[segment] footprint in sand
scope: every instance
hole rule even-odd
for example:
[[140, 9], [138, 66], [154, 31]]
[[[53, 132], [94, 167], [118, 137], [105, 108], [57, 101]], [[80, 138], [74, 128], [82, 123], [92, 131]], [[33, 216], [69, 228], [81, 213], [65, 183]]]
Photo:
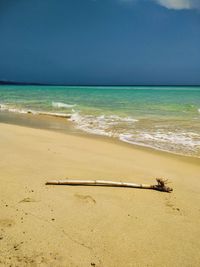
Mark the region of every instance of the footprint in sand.
[[[174, 206], [176, 205], [174, 204], [169, 200], [167, 200], [165, 204], [167, 208], [168, 206], [171, 210], [172, 211], [176, 212], [180, 212], [180, 208]], [[182, 213], [178, 213], [181, 215], [182, 215]]]
[[35, 199], [27, 197], [27, 198], [22, 199], [24, 200], [19, 201], [19, 203], [33, 202], [37, 202]]
[[3, 227], [9, 227], [13, 226], [15, 222], [13, 220], [9, 219], [0, 219], [0, 226]]
[[87, 203], [91, 203], [96, 204], [96, 201], [92, 196], [88, 195], [75, 194], [75, 197]]

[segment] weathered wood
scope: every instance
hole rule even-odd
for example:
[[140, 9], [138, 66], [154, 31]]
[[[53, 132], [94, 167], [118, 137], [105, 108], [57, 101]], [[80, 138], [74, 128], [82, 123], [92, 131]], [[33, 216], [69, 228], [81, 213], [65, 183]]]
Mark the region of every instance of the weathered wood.
[[173, 189], [167, 186], [166, 187], [167, 181], [159, 178], [155, 180], [157, 180], [157, 184], [155, 185], [141, 184], [122, 182], [118, 182], [102, 180], [77, 180], [73, 179], [59, 180], [54, 180], [48, 181], [47, 180], [46, 185], [79, 185], [98, 186], [104, 186], [123, 187], [136, 188], [147, 189], [151, 189], [165, 192], [169, 192], [173, 191]]

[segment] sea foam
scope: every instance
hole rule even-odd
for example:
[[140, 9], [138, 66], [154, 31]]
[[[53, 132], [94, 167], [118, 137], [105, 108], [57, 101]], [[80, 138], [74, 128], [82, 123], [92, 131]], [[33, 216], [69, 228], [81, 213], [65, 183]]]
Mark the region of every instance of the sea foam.
[[[131, 117], [122, 117], [115, 115], [101, 115], [97, 116], [93, 115], [83, 115], [77, 112], [73, 113], [70, 119], [72, 121], [75, 123], [77, 128], [87, 132], [89, 133], [107, 136], [112, 137], [117, 137], [121, 128], [122, 129], [126, 128], [125, 125], [129, 125], [134, 123], [138, 121], [138, 120]], [[121, 126], [124, 125], [120, 128], [120, 124]]]
[[52, 102], [52, 106], [55, 108], [71, 108], [76, 106], [76, 104], [68, 104], [61, 102]]
[[200, 152], [200, 135], [194, 132], [186, 132], [178, 131], [174, 129], [170, 131], [166, 131], [166, 129], [162, 129], [148, 128], [148, 130], [143, 128], [139, 129], [136, 123], [140, 123], [140, 121], [129, 116], [127, 117], [123, 117], [116, 115], [97, 115], [81, 114], [78, 112], [74, 112], [71, 117], [70, 120], [74, 122], [77, 128], [89, 133], [118, 138], [120, 140], [128, 143], [152, 148], [164, 151], [172, 152], [178, 154], [196, 155], [198, 156]]
[[159, 132], [161, 131], [141, 132], [137, 131], [134, 133], [120, 134], [119, 137], [120, 140], [131, 144], [143, 146], [152, 148], [164, 151], [171, 152], [178, 154], [196, 155], [199, 156], [200, 148], [200, 135], [197, 134], [192, 132], [182, 133], [184, 132]]
[[0, 104], [0, 111], [4, 111], [16, 113], [22, 114], [26, 114], [41, 115], [56, 117], [67, 118], [71, 118], [71, 114], [64, 113], [52, 112], [42, 111], [38, 111], [30, 109], [24, 109], [12, 107], [8, 106], [10, 105]]

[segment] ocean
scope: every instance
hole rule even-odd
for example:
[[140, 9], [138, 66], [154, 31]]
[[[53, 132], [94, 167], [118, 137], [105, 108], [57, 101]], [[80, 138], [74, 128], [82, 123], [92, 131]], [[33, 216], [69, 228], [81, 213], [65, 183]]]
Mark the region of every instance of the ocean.
[[2, 85], [0, 88], [0, 112], [12, 114], [17, 113], [32, 113], [36, 116], [40, 113], [48, 113], [52, 116], [59, 116], [66, 120], [70, 120], [76, 129], [93, 134], [107, 136], [113, 138], [117, 138], [124, 142], [153, 148], [174, 153], [196, 157], [200, 157], [200, 87], [180, 87], [171, 86], [167, 87], [139, 86], [117, 87], [93, 86], [89, 87], [83, 86], [40, 86]]

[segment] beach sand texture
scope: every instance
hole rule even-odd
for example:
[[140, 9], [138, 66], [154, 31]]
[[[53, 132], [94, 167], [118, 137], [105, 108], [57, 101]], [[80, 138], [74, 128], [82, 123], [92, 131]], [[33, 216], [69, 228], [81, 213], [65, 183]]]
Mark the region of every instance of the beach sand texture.
[[[86, 267], [157, 266], [200, 266], [200, 159], [195, 159], [177, 156], [167, 153], [134, 147], [105, 139], [75, 136], [43, 130], [5, 124], [0, 124], [0, 203], [1, 207], [0, 220], [0, 266], [71, 266]], [[68, 178], [74, 179], [100, 179], [150, 184], [155, 183], [155, 178], [162, 177], [170, 179], [174, 191], [170, 194], [156, 191], [125, 188], [70, 186], [46, 186], [45, 181], [55, 179], [63, 179]]]

